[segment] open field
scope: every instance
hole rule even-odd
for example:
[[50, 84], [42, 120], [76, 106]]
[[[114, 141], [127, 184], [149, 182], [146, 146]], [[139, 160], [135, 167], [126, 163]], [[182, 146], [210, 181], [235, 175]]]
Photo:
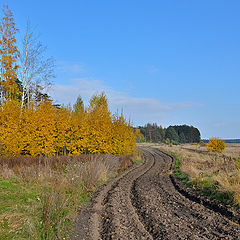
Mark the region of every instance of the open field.
[[78, 156], [65, 156], [59, 157], [37, 158], [28, 157], [6, 158], [1, 157], [0, 162], [0, 239], [67, 239], [71, 230], [71, 226], [76, 217], [78, 209], [87, 201], [91, 195], [97, 188], [108, 180], [116, 176], [120, 172], [132, 164], [136, 156], [128, 156], [124, 157], [109, 155], [96, 155], [92, 154], [86, 155], [83, 154]]
[[190, 181], [193, 183], [194, 187], [199, 188], [210, 195], [215, 195], [221, 201], [238, 206], [240, 206], [240, 144], [228, 144], [224, 152], [223, 153], [209, 152], [205, 146], [185, 144], [186, 145], [174, 145], [171, 147], [167, 145], [151, 144], [140, 144], [143, 146], [149, 146], [166, 151], [169, 153], [173, 153], [181, 162], [180, 166], [181, 172], [182, 172], [188, 175]]

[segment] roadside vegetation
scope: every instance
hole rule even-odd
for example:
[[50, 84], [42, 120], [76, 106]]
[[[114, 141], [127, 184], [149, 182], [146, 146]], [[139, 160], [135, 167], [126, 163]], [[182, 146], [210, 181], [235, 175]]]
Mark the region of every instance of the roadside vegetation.
[[162, 144], [160, 145], [152, 144], [152, 146], [173, 155], [177, 160], [175, 168], [177, 175], [190, 186], [203, 193], [222, 202], [240, 207], [240, 144], [227, 144], [226, 148], [223, 153], [215, 151], [209, 151], [204, 143], [191, 145], [190, 144], [178, 145], [166, 145]]
[[22, 156], [9, 158], [3, 157], [0, 158], [0, 239], [68, 239], [71, 231], [72, 224], [76, 218], [77, 212], [82, 205], [88, 201], [94, 191], [101, 185], [118, 174], [136, 161], [140, 162], [140, 155], [134, 154], [123, 156], [100, 154], [82, 154], [78, 156], [32, 157], [27, 158]]

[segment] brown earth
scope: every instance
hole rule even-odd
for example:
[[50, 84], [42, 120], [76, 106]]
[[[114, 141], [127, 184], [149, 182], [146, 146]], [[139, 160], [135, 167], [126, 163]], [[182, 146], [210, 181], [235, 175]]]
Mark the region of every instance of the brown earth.
[[225, 213], [222, 215], [220, 210], [209, 205], [204, 204], [204, 201], [196, 201], [189, 194], [184, 194], [183, 190], [179, 191], [179, 188], [171, 176], [174, 163], [173, 158], [155, 149], [142, 149], [143, 155], [143, 162], [130, 168], [121, 175], [102, 187], [95, 195], [92, 200], [90, 205], [81, 210], [75, 226], [75, 230], [72, 239], [93, 240], [101, 239], [105, 240], [114, 239], [124, 239], [128, 240], [145, 239], [188, 239], [192, 240], [205, 239], [240, 239], [240, 225], [232, 221], [230, 216]]

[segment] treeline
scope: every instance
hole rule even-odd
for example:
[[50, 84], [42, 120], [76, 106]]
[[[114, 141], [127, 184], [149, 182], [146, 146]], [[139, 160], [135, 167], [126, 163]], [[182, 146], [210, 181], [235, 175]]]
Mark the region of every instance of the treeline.
[[134, 132], [129, 122], [127, 122], [122, 114], [113, 114], [109, 111], [106, 96], [103, 94], [97, 94], [92, 97], [88, 107], [84, 108], [81, 99], [79, 99], [72, 110], [71, 107], [60, 107], [53, 106], [51, 100], [44, 100], [39, 103], [32, 102], [27, 106], [22, 109], [19, 101], [15, 100], [11, 100], [4, 102], [0, 108], [0, 151], [1, 155], [9, 156], [28, 155], [36, 156], [41, 155], [45, 156], [56, 155], [91, 153], [101, 153], [122, 155], [135, 152], [136, 142]]
[[136, 128], [136, 132], [138, 128], [143, 136], [142, 138], [139, 134], [139, 136], [137, 140], [139, 142], [147, 141], [152, 142], [170, 142], [174, 144], [187, 143], [200, 142], [200, 131], [196, 128], [192, 126], [185, 125], [175, 126], [170, 126], [166, 128], [161, 127], [163, 126], [158, 126], [156, 123], [152, 124], [149, 123], [144, 126], [140, 126]]

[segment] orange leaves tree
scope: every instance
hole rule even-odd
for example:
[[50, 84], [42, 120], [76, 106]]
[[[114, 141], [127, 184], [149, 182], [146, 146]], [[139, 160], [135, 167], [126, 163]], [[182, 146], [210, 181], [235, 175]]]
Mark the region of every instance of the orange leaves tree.
[[106, 153], [111, 153], [112, 149], [112, 135], [111, 131], [112, 127], [112, 121], [111, 114], [108, 108], [108, 104], [107, 99], [104, 93], [100, 94], [93, 95], [90, 101], [89, 107], [87, 109], [87, 111], [88, 119], [90, 127], [89, 132], [89, 137], [88, 135], [89, 140], [88, 151], [94, 153], [94, 152], [99, 153], [103, 152]]
[[17, 84], [17, 71], [19, 67], [17, 64], [17, 61], [19, 56], [19, 52], [16, 44], [16, 40], [15, 35], [17, 31], [12, 13], [6, 5], [3, 9], [3, 13], [4, 15], [0, 27], [0, 36], [1, 34], [0, 43], [0, 51], [1, 79], [0, 83], [1, 91], [1, 101], [4, 99], [8, 100], [9, 99], [15, 99], [19, 96], [19, 92]]
[[21, 142], [18, 140], [21, 139], [22, 134], [20, 124], [20, 110], [18, 107], [18, 102], [13, 100], [14, 101], [10, 101], [4, 102], [0, 108], [0, 145], [1, 147], [0, 152], [5, 155], [8, 156], [16, 156], [20, 154], [21, 154], [21, 147], [22, 149]]
[[136, 139], [133, 128], [132, 127], [130, 121], [128, 123], [121, 112], [121, 115], [115, 114], [113, 121], [113, 135], [112, 133], [113, 138], [112, 139], [114, 143], [113, 146], [114, 147], [113, 151], [115, 154], [122, 155], [131, 153], [135, 151], [136, 149]]
[[223, 152], [226, 146], [225, 142], [222, 140], [218, 138], [214, 137], [214, 138], [209, 139], [209, 142], [206, 147], [211, 151], [213, 152], [217, 151], [218, 152]]

